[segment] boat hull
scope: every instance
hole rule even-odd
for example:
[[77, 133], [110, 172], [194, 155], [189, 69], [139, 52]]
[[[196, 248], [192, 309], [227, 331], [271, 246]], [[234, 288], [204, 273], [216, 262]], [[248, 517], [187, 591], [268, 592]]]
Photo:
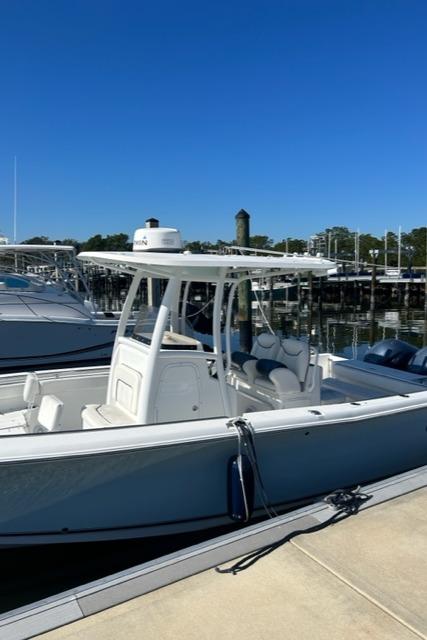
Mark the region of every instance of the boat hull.
[[111, 358], [118, 321], [114, 320], [78, 322], [54, 321], [37, 319], [33, 321], [25, 320], [0, 320], [0, 370], [5, 371], [33, 368], [46, 368], [73, 363], [79, 364], [88, 363], [103, 363]]
[[[176, 424], [162, 425], [164, 441], [152, 444], [148, 435], [151, 427], [124, 428], [127, 445], [106, 446], [97, 452], [84, 453], [84, 438], [93, 438], [93, 432], [20, 436], [19, 440], [36, 438], [42, 449], [54, 451], [53, 438], [66, 438], [68, 453], [18, 460], [4, 459], [0, 461], [0, 546], [10, 546], [143, 537], [181, 533], [232, 523], [228, 510], [227, 468], [230, 459], [237, 451], [236, 432], [226, 427], [226, 418], [209, 421], [210, 429], [206, 437], [190, 438], [191, 423], [187, 424], [187, 437], [181, 441], [167, 441], [168, 429], [175, 430]], [[271, 504], [283, 506], [306, 501], [335, 489], [365, 483], [427, 464], [427, 406], [389, 414], [374, 412], [372, 416], [344, 421], [321, 421], [297, 426], [285, 424], [262, 428], [263, 414], [253, 415], [256, 433], [255, 441], [263, 483]], [[118, 429], [104, 430], [110, 439]], [[259, 512], [261, 503], [255, 505]]]

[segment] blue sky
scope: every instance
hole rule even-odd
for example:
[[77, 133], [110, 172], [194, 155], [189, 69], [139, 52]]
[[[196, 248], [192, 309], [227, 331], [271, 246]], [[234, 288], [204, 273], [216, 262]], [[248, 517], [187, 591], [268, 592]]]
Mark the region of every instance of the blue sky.
[[132, 232], [152, 215], [164, 224], [180, 227], [185, 239], [233, 239], [235, 213], [242, 207], [252, 214], [252, 233], [266, 234], [278, 240], [286, 236], [305, 237], [330, 225], [344, 225], [376, 234], [402, 226], [405, 231], [427, 223], [427, 3], [423, 0], [312, 0], [187, 2], [115, 0], [3, 0], [0, 5], [0, 230], [12, 234], [13, 155], [18, 157], [18, 241], [38, 234], [83, 239], [96, 233]]

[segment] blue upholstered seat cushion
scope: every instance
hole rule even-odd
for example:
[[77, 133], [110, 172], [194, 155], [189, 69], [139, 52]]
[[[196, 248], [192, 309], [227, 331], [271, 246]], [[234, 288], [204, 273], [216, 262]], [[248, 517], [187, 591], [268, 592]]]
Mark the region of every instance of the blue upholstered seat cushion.
[[241, 369], [242, 369], [244, 363], [250, 360], [256, 360], [256, 357], [248, 353], [243, 352], [239, 351], [234, 351], [236, 352], [232, 352], [231, 357], [232, 362], [236, 365]]
[[256, 364], [257, 372], [266, 377], [275, 369], [280, 368], [287, 368], [284, 364], [278, 361], [271, 359], [259, 359]]

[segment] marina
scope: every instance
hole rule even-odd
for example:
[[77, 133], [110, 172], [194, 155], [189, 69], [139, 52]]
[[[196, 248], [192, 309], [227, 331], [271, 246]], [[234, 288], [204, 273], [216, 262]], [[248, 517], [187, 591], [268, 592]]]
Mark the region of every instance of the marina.
[[[255, 337], [250, 352], [231, 350], [231, 323], [235, 292], [254, 276], [281, 276], [293, 273], [326, 273], [334, 264], [322, 258], [302, 256], [214, 255], [134, 250], [130, 252], [86, 252], [79, 259], [132, 275], [132, 281], [118, 326], [111, 366], [68, 369], [0, 376], [1, 438], [0, 474], [2, 481], [0, 542], [3, 547], [126, 539], [191, 532], [249, 520], [263, 512], [274, 513], [335, 489], [401, 472], [426, 463], [425, 423], [427, 407], [425, 351], [395, 340], [381, 342], [358, 361], [320, 352], [306, 341], [262, 331]], [[186, 312], [192, 282], [215, 284], [210, 346], [194, 329]], [[131, 335], [126, 329], [141, 279], [163, 280], [158, 308], [142, 306]], [[240, 321], [240, 341], [248, 338], [247, 320]], [[302, 463], [310, 468], [310, 474], [301, 474]], [[32, 487], [27, 486], [27, 477], [32, 476]]]
[[[140, 251], [86, 253], [83, 262], [124, 277], [118, 280], [115, 346], [111, 365], [37, 370], [0, 375], [0, 433], [3, 443], [3, 486], [14, 488], [3, 495], [0, 537], [7, 575], [17, 556], [26, 562], [26, 573], [12, 571], [2, 607], [5, 633], [25, 639], [27, 624], [61, 626], [62, 605], [25, 604], [45, 595], [52, 603], [64, 602], [54, 594], [60, 586], [72, 586], [72, 602], [90, 587], [80, 586], [81, 579], [100, 576], [104, 598], [110, 579], [116, 586], [116, 575], [104, 577], [116, 567], [124, 577], [147, 568], [152, 579], [163, 562], [216, 548], [218, 533], [240, 557], [277, 531], [319, 509], [318, 497], [339, 488], [405, 472], [403, 480], [381, 481], [380, 490], [426, 480], [416, 469], [427, 461], [424, 421], [426, 368], [423, 311], [403, 309], [373, 315], [355, 304], [353, 314], [342, 314], [338, 305], [316, 305], [315, 286], [334, 265], [321, 257], [276, 255], [240, 247], [219, 255], [180, 253], [179, 247], [173, 252]], [[42, 278], [56, 293], [58, 264], [50, 263], [50, 273], [32, 275], [28, 267], [19, 273], [13, 259], [11, 276], [6, 270], [4, 278], [22, 278], [40, 293]], [[151, 456], [149, 478], [136, 457], [163, 443], [170, 447], [166, 467]], [[296, 275], [309, 293], [294, 304], [281, 282]], [[240, 286], [255, 275], [255, 305], [240, 295]], [[160, 620], [153, 621], [152, 635], [179, 632], [165, 614], [165, 629]], [[46, 578], [37, 581], [37, 547], [43, 552]], [[141, 624], [127, 604], [120, 625]], [[262, 301], [276, 278], [281, 299]], [[57, 548], [72, 542], [68, 568]], [[211, 398], [195, 421], [187, 408], [202, 407], [207, 393]], [[19, 477], [34, 481], [34, 489], [19, 490]], [[223, 451], [214, 447], [210, 458], [208, 440], [220, 440]], [[168, 379], [164, 372], [179, 366], [179, 378]], [[135, 493], [134, 486], [157, 488], [155, 493]], [[190, 447], [194, 439], [208, 453], [202, 456]], [[267, 575], [275, 575], [275, 565], [265, 558]], [[268, 449], [266, 434], [275, 434], [274, 449]], [[174, 498], [171, 504], [171, 485], [161, 477], [174, 479]], [[251, 342], [250, 353], [239, 351], [246, 340]], [[40, 251], [21, 246], [22, 256]], [[143, 373], [135, 388], [139, 359]], [[92, 626], [76, 631], [91, 637]], [[152, 522], [160, 507], [163, 522]], [[401, 428], [409, 411], [412, 425]], [[197, 377], [184, 378], [196, 365]], [[179, 633], [191, 634], [184, 621]], [[129, 569], [138, 557], [144, 565]], [[268, 578], [262, 573], [255, 578], [263, 584]], [[389, 624], [369, 618], [369, 625]], [[297, 634], [309, 633], [310, 626], [298, 629]], [[182, 469], [179, 449], [185, 443]], [[78, 604], [79, 617], [89, 612]], [[111, 303], [106, 296], [101, 305], [106, 309]], [[293, 512], [300, 504], [316, 504]], [[89, 545], [99, 546], [94, 558]], [[196, 477], [197, 493], [189, 487]], [[183, 573], [186, 593], [192, 593]], [[224, 629], [213, 627], [216, 633], [227, 635]], [[258, 624], [266, 626], [261, 610]], [[151, 405], [155, 413], [142, 415]], [[301, 463], [311, 472], [302, 475]], [[170, 402], [174, 415], [165, 413]], [[193, 516], [203, 512], [200, 524]], [[21, 602], [22, 614], [13, 612]], [[166, 515], [173, 502], [173, 517]], [[67, 625], [63, 633], [75, 633]], [[108, 492], [99, 491], [107, 482]]]
[[201, 2], [23, 2], [0, 4], [0, 31], [3, 97], [0, 103], [0, 555], [0, 640], [232, 639], [237, 640], [427, 640], [427, 266], [425, 106], [427, 4], [423, 0], [370, 2], [330, 0]]

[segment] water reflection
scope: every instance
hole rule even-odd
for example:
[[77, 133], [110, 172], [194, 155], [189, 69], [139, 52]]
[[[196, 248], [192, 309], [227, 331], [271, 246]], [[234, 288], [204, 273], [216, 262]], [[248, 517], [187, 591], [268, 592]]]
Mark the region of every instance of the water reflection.
[[[271, 323], [273, 330], [297, 337], [310, 336], [310, 340], [322, 352], [327, 352], [348, 357], [361, 357], [368, 347], [378, 340], [389, 338], [400, 338], [421, 349], [427, 340], [427, 327], [425, 321], [424, 311], [411, 309], [393, 309], [378, 311], [374, 314], [354, 310], [346, 312], [338, 305], [323, 310], [313, 309], [307, 305], [303, 308], [295, 301], [287, 304], [275, 305], [272, 313], [268, 305], [264, 305], [262, 312], [257, 304], [253, 310], [253, 321], [257, 332], [266, 328], [266, 320]], [[126, 295], [126, 290], [122, 289], [119, 294], [98, 296], [95, 300], [103, 310], [110, 311], [121, 311]], [[189, 300], [199, 306], [205, 306], [202, 300]], [[234, 341], [238, 340], [238, 336], [234, 333]], [[210, 311], [205, 308], [205, 313]]]
[[[423, 346], [425, 334], [424, 312], [417, 310], [390, 310], [376, 313], [374, 317], [368, 312], [359, 312], [343, 313], [332, 311], [325, 311], [321, 313], [311, 313], [305, 309], [299, 312], [292, 310], [287, 313], [283, 311], [274, 314], [273, 323], [273, 328], [286, 335], [301, 336], [309, 336], [311, 343], [319, 348], [319, 352], [327, 352], [351, 358], [361, 358], [368, 347], [377, 341], [389, 338], [399, 338], [419, 348]], [[262, 330], [262, 315], [255, 313], [255, 323], [258, 331]]]

